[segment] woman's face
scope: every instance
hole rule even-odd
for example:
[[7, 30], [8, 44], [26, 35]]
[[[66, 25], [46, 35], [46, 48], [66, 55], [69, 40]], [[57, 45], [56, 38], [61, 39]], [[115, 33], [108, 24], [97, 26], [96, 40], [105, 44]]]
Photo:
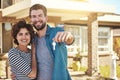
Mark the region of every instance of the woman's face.
[[21, 28], [16, 37], [17, 40], [20, 46], [27, 46], [30, 42], [30, 35], [29, 31], [25, 28]]

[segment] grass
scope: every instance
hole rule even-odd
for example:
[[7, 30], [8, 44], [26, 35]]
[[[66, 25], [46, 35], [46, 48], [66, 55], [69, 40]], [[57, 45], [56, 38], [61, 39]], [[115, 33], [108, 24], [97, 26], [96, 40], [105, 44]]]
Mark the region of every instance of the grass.
[[[110, 66], [106, 65], [107, 66], [100, 66], [100, 72], [103, 77], [109, 78], [110, 76]], [[120, 78], [120, 66], [118, 64], [116, 67], [117, 75], [117, 77]], [[88, 69], [85, 67], [80, 67], [80, 71], [86, 71]]]
[[100, 72], [103, 77], [110, 77], [110, 66], [106, 65], [107, 66], [100, 66]]
[[[103, 77], [110, 77], [110, 66], [106, 65], [107, 66], [100, 66], [100, 72]], [[116, 67], [117, 77], [119, 77], [120, 79], [120, 66], [118, 64]]]
[[118, 66], [117, 64], [117, 70], [116, 68], [117, 72], [117, 77], [119, 77], [120, 79], [120, 65]]
[[84, 72], [88, 69], [84, 67], [80, 67], [80, 71], [84, 71]]

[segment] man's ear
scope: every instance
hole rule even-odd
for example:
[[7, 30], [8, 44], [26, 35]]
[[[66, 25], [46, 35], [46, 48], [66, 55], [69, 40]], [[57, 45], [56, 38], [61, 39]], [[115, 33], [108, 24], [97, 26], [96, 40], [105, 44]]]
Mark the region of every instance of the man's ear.
[[46, 21], [48, 21], [48, 16], [46, 16]]

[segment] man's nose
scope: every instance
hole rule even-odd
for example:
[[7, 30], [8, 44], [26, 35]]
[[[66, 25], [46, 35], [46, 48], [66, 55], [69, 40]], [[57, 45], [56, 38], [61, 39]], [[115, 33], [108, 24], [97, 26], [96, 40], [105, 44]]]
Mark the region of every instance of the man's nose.
[[36, 21], [39, 21], [40, 19], [40, 17], [36, 17]]

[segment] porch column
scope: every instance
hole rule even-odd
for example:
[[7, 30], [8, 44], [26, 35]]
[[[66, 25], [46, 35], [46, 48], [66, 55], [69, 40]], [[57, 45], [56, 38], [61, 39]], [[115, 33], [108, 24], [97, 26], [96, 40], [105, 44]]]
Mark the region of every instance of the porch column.
[[2, 11], [0, 11], [0, 22], [2, 22]]
[[98, 49], [98, 24], [97, 17], [97, 13], [90, 13], [88, 17], [88, 69], [87, 74], [91, 76], [96, 75], [96, 73], [100, 72], [99, 71], [99, 66], [98, 68], [99, 64], [99, 62], [98, 51], [97, 53]]
[[2, 53], [2, 11], [0, 11], [0, 53]]

